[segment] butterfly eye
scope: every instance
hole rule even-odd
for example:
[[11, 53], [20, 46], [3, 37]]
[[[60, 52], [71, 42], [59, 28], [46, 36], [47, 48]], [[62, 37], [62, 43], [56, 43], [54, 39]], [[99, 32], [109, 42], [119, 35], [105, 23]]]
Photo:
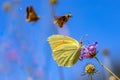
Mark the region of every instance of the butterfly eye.
[[81, 41], [78, 43], [82, 44], [84, 42]]

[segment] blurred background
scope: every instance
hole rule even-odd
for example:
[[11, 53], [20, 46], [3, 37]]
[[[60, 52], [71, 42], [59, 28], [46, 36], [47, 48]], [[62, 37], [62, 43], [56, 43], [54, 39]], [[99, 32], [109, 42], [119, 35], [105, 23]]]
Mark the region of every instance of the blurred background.
[[[73, 15], [72, 16], [69, 20], [64, 26], [63, 28], [59, 28], [58, 26], [53, 24], [53, 18], [52, 13], [53, 15], [52, 5], [49, 0], [0, 0], [0, 80], [89, 80], [89, 79], [88, 75], [81, 75], [85, 72], [84, 69], [87, 64], [90, 63], [94, 64], [99, 74], [97, 74], [97, 73], [93, 75], [93, 80], [109, 80], [110, 75], [93, 59], [87, 59], [82, 61], [78, 61], [75, 65], [69, 68], [65, 67], [58, 67], [57, 63], [53, 60], [52, 56], [52, 52], [49, 45], [47, 41], [47, 38], [53, 34], [60, 34], [69, 36], [74, 38], [79, 41], [82, 35], [88, 34], [88, 36], [84, 38], [83, 42], [84, 46], [92, 43], [96, 41], [98, 42], [98, 46], [97, 48], [98, 52], [97, 57], [118, 76], [120, 77], [120, 57], [119, 59], [120, 53], [120, 0], [65, 0], [58, 0], [57, 4], [54, 5], [54, 11], [56, 15], [56, 16], [60, 16], [65, 15], [69, 13]], [[26, 19], [26, 7], [31, 5], [32, 6], [33, 6], [35, 11], [40, 18], [37, 22], [27, 22]]]

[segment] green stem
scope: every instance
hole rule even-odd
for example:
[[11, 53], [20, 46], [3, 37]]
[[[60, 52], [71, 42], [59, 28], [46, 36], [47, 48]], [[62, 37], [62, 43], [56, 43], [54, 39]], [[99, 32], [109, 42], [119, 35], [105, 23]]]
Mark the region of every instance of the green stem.
[[62, 67], [58, 67], [58, 69], [60, 80], [64, 80], [64, 77]]
[[90, 74], [90, 80], [92, 80], [92, 74]]
[[118, 80], [120, 80], [119, 77], [118, 77], [108, 68], [101, 63], [97, 57], [95, 57], [95, 58], [100, 65], [105, 69]]
[[[58, 68], [58, 72], [59, 74], [60, 80], [64, 80], [64, 76], [63, 71], [61, 67], [56, 67]], [[56, 17], [54, 6], [55, 5], [51, 4], [51, 13], [54, 20]], [[54, 31], [58, 34], [59, 33], [57, 29]], [[54, 26], [54, 24], [51, 25]]]

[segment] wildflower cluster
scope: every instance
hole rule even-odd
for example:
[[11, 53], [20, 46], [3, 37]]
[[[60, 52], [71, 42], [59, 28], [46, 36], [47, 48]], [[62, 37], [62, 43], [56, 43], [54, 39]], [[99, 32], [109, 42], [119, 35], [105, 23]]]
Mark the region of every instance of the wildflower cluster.
[[83, 49], [80, 57], [78, 58], [81, 60], [83, 60], [85, 58], [94, 58], [96, 56], [97, 52], [96, 48], [98, 43], [99, 42], [94, 42], [96, 43], [91, 44], [84, 48]]
[[[111, 70], [102, 64], [96, 56], [97, 52], [97, 49], [96, 48], [98, 44], [98, 42], [96, 42], [94, 43], [89, 45], [83, 48], [82, 52], [79, 58], [79, 60], [82, 60], [86, 58], [95, 58], [98, 63], [112, 75], [115, 79], [120, 80]], [[87, 74], [90, 74], [90, 77], [91, 75], [92, 74], [95, 73], [95, 69], [94, 65], [89, 64], [89, 65], [86, 66], [85, 71]], [[89, 80], [92, 80], [92, 77], [89, 78], [91, 79]], [[111, 80], [111, 79], [110, 78], [110, 80]]]

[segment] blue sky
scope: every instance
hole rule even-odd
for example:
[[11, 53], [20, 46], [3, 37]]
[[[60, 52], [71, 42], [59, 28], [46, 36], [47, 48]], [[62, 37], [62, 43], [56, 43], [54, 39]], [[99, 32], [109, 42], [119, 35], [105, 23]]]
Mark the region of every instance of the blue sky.
[[[1, 47], [0, 51], [2, 54], [0, 55], [1, 59], [0, 60], [1, 60], [0, 64], [4, 63], [5, 62], [9, 67], [13, 66], [13, 70], [15, 70], [13, 73], [5, 75], [1, 72], [0, 77], [1, 75], [0, 79], [5, 80], [11, 80], [15, 79], [13, 77], [17, 75], [18, 74], [25, 74], [17, 77], [23, 77], [18, 80], [26, 80], [26, 77], [31, 76], [34, 78], [35, 74], [26, 72], [26, 66], [32, 67], [34, 71], [38, 69], [42, 70], [44, 74], [48, 75], [49, 80], [56, 79], [60, 78], [59, 77], [57, 70], [57, 65], [52, 58], [51, 53], [52, 55], [51, 50], [49, 45], [46, 40], [51, 35], [57, 32], [57, 28], [60, 32], [60, 34], [64, 34], [64, 32], [68, 35], [78, 40], [79, 41], [81, 37], [85, 34], [89, 34], [88, 35], [83, 41], [85, 45], [89, 43], [85, 42], [88, 41], [91, 43], [98, 41], [98, 48], [99, 52], [97, 56], [103, 61], [103, 57], [101, 53], [102, 49], [106, 46], [111, 52], [110, 58], [115, 61], [119, 60], [120, 52], [119, 54], [120, 45], [119, 41], [120, 41], [120, 11], [120, 1], [118, 0], [66, 0], [61, 0], [57, 1], [59, 2], [55, 7], [55, 11], [57, 16], [64, 15], [70, 13], [72, 14], [72, 16], [63, 29], [58, 28], [57, 24], [56, 26], [52, 25], [53, 21], [52, 22], [50, 3], [49, 5], [49, 0], [22, 0], [18, 3], [13, 4], [13, 0], [0, 0], [0, 19], [1, 17], [0, 24], [0, 43]], [[97, 63], [93, 60], [85, 60], [85, 62], [79, 62], [73, 67], [68, 69], [63, 67], [65, 79], [66, 80], [78, 79], [85, 65], [86, 64], [90, 62], [94, 63], [99, 68]], [[8, 65], [9, 61], [8, 62], [2, 58], [2, 57], [6, 51], [6, 47], [3, 46], [10, 42], [11, 42], [12, 46], [11, 44], [10, 50], [12, 49], [16, 49], [16, 50], [20, 56], [23, 61], [24, 67], [13, 63], [9, 64]], [[36, 12], [40, 17], [40, 20], [35, 23], [30, 23], [26, 22], [26, 6], [30, 6], [29, 5], [33, 6]], [[3, 5], [6, 1], [10, 2], [12, 5], [13, 9], [9, 12], [6, 13], [3, 9]], [[27, 48], [27, 51], [24, 51], [21, 47], [21, 43], [24, 42]], [[34, 64], [33, 57], [35, 57], [37, 61], [37, 65]], [[17, 34], [21, 35], [18, 39]], [[48, 78], [39, 78], [42, 79], [46, 80]], [[56, 76], [53, 76], [54, 73], [56, 73]], [[80, 65], [80, 69], [78, 69], [79, 67]], [[100, 66], [100, 70], [102, 70], [101, 68]], [[68, 72], [72, 72], [71, 74]], [[21, 54], [24, 53], [26, 54]], [[70, 76], [73, 75], [75, 76]], [[9, 78], [4, 78], [7, 77]], [[15, 74], [16, 71], [16, 75]]]

